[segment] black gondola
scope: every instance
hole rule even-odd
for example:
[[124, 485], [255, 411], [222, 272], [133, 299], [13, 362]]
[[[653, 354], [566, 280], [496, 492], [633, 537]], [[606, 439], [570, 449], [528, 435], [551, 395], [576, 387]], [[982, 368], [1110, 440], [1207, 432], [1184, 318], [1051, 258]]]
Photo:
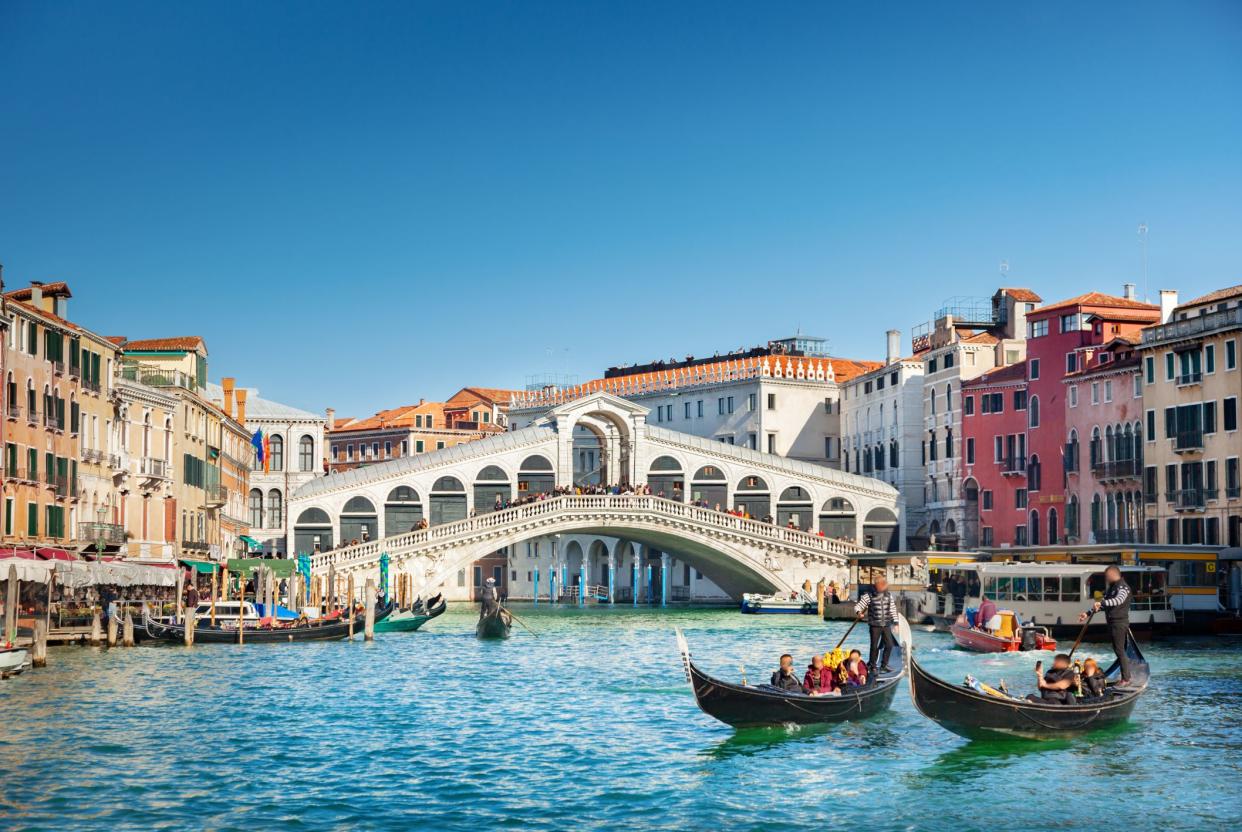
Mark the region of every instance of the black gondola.
[[[1127, 721], [1138, 699], [1148, 686], [1150, 669], [1131, 632], [1127, 640], [1127, 651], [1132, 675], [1131, 684], [1123, 688], [1111, 685], [1102, 701], [1071, 705], [1046, 704], [1026, 700], [1005, 698], [978, 692], [964, 685], [953, 685], [930, 674], [910, 654], [907, 660], [911, 695], [917, 710], [946, 729], [968, 739], [1010, 737], [1046, 739], [1071, 735]], [[1119, 672], [1119, 662], [1115, 661], [1105, 673], [1106, 679]]]
[[[279, 643], [338, 640], [346, 638], [350, 630], [349, 618], [342, 617], [331, 621], [315, 620], [298, 624], [271, 627], [247, 626], [240, 634], [237, 627], [213, 626], [196, 622], [194, 637], [195, 643]], [[186, 624], [148, 617], [144, 617], [144, 630], [155, 639], [183, 644]], [[376, 607], [375, 622], [381, 622], [394, 610], [392, 602]], [[363, 633], [365, 626], [365, 612], [356, 614], [353, 621], [354, 633]]]
[[507, 639], [510, 635], [512, 624], [512, 616], [502, 607], [498, 605], [490, 610], [485, 609], [481, 610], [479, 621], [476, 627], [476, 636], [480, 639]]
[[[737, 728], [797, 724], [807, 725], [848, 721], [868, 718], [889, 708], [905, 669], [893, 673], [877, 675], [873, 682], [864, 687], [850, 689], [839, 696], [814, 696], [783, 691], [769, 685], [756, 686], [726, 682], [704, 673], [693, 662], [683, 634], [678, 628], [677, 637], [685, 671], [700, 709], [711, 717]], [[901, 660], [905, 642], [895, 648], [894, 659]], [[903, 639], [908, 639], [908, 627], [901, 627]]]

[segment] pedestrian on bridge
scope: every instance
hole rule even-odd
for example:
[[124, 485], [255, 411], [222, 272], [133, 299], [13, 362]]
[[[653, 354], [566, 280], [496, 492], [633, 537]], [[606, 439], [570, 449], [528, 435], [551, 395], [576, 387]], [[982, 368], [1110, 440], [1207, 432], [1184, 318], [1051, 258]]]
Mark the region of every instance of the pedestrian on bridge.
[[887, 576], [881, 575], [875, 579], [873, 591], [863, 596], [853, 609], [860, 619], [865, 613], [868, 620], [870, 635], [870, 650], [868, 662], [869, 678], [875, 678], [877, 657], [883, 644], [883, 656], [880, 672], [893, 672], [889, 664], [895, 643], [891, 628], [898, 618], [899, 613], [895, 597], [888, 590]]

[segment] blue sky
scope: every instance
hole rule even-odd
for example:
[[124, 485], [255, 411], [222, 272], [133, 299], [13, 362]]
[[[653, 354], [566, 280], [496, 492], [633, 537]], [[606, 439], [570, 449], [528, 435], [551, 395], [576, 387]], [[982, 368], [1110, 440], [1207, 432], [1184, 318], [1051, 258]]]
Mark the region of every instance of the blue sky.
[[1242, 6], [1235, 2], [804, 4], [528, 2], [280, 3], [50, 3], [0, 2], [0, 256], [10, 288], [34, 279], [71, 281], [74, 319], [103, 332], [138, 337], [201, 333], [208, 341], [213, 379], [227, 374], [289, 404], [350, 414], [453, 393], [460, 385], [520, 386], [527, 374], [559, 370], [590, 379], [612, 364], [724, 350], [802, 331], [826, 335], [839, 355], [880, 358], [886, 328], [910, 329], [951, 295], [988, 294], [999, 284], [998, 262], [1010, 262], [1008, 283], [1032, 286], [1048, 300], [1142, 281], [1136, 225], [1150, 224], [1150, 291], [1173, 286], [1186, 297], [1242, 281]]

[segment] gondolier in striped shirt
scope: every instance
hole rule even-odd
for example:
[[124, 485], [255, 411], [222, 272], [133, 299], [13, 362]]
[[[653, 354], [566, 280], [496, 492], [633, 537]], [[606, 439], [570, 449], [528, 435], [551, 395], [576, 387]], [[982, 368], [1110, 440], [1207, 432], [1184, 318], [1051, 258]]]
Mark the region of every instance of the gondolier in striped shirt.
[[889, 593], [887, 578], [882, 575], [875, 579], [872, 592], [862, 597], [853, 610], [859, 618], [867, 616], [870, 632], [870, 651], [868, 665], [870, 680], [875, 678], [877, 658], [883, 643], [882, 672], [892, 672], [889, 662], [895, 643], [891, 628], [898, 618], [898, 608], [895, 598]]
[[1080, 615], [1079, 622], [1084, 624], [1093, 613], [1103, 609], [1113, 648], [1119, 661], [1121, 674], [1121, 685], [1130, 684], [1130, 666], [1126, 649], [1129, 630], [1128, 612], [1131, 600], [1131, 590], [1123, 578], [1119, 567], [1112, 565], [1105, 570], [1106, 589], [1100, 600], [1094, 603], [1091, 610]]

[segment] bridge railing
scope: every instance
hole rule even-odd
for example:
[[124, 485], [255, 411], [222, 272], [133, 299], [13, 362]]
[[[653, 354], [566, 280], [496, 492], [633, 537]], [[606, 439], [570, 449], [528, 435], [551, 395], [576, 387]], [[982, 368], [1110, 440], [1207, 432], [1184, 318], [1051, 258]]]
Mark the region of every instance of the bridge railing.
[[422, 544], [468, 537], [494, 529], [503, 529], [514, 523], [567, 513], [594, 511], [641, 512], [690, 520], [708, 527], [733, 530], [771, 542], [776, 542], [812, 553], [844, 557], [874, 551], [858, 544], [822, 537], [811, 533], [649, 495], [565, 495], [475, 516], [390, 537], [312, 555], [312, 568], [320, 572], [332, 566], [342, 566], [379, 560], [381, 553], [412, 549]]

